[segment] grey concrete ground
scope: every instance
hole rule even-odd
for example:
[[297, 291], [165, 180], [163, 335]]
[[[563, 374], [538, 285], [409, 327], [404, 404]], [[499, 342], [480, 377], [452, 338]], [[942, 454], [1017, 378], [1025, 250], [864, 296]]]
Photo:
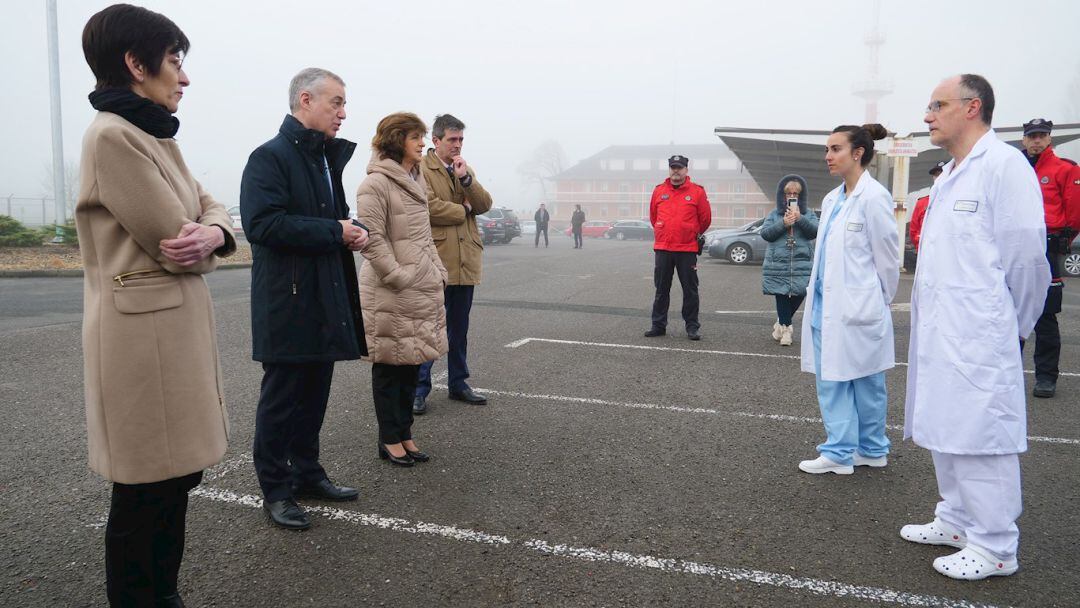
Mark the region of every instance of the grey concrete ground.
[[[769, 338], [772, 301], [760, 294], [760, 269], [701, 259], [703, 341], [688, 342], [678, 319], [679, 288], [673, 288], [672, 336], [644, 339], [652, 293], [650, 245], [589, 240], [580, 252], [558, 235], [546, 251], [522, 240], [486, 249], [484, 284], [478, 289], [469, 344], [474, 388], [492, 391], [488, 407], [463, 406], [434, 391], [430, 413], [415, 422], [417, 442], [434, 456], [433, 462], [403, 471], [378, 460], [367, 363], [339, 363], [322, 439], [323, 461], [333, 479], [362, 489], [356, 503], [317, 503], [313, 529], [299, 534], [271, 528], [257, 506], [258, 489], [249, 456], [261, 368], [250, 360], [248, 270], [219, 271], [209, 277], [216, 304], [232, 432], [228, 455], [191, 498], [181, 590], [190, 606], [667, 606], [767, 606], [952, 605], [1075, 606], [1080, 604], [1080, 511], [1078, 375], [1061, 378], [1058, 398], [1029, 402], [1031, 450], [1022, 457], [1025, 493], [1019, 574], [1007, 578], [962, 584], [934, 573], [930, 561], [950, 550], [907, 544], [896, 533], [904, 523], [929, 521], [936, 496], [930, 455], [891, 432], [890, 466], [845, 477], [802, 475], [795, 466], [822, 440], [812, 376], [798, 372], [797, 348], [781, 348]], [[0, 606], [103, 606], [103, 527], [110, 486], [86, 470], [80, 343], [81, 279], [0, 279], [0, 349]], [[1062, 371], [1080, 373], [1080, 282], [1067, 286]], [[902, 424], [903, 366], [889, 372], [890, 424]], [[898, 361], [906, 360], [909, 312], [896, 311]], [[903, 276], [897, 302], [908, 302], [912, 277]]]

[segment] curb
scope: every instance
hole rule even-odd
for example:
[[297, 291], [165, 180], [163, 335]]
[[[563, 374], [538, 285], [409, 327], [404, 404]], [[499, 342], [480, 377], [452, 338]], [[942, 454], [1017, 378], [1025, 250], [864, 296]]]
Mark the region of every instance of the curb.
[[[82, 277], [84, 273], [82, 269], [33, 269], [31, 270], [0, 270], [0, 278], [31, 278]], [[220, 264], [216, 270], [225, 270], [247, 268], [251, 268], [251, 262], [239, 263]]]

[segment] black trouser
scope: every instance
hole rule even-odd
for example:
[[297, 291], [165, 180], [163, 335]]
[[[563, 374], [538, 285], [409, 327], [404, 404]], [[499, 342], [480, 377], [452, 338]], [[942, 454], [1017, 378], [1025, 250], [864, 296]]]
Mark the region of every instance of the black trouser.
[[582, 231], [582, 225], [576, 225], [572, 227], [572, 233], [574, 238], [575, 248], [580, 248], [583, 246]]
[[154, 606], [157, 600], [177, 593], [177, 580], [184, 549], [186, 515], [189, 491], [200, 483], [203, 473], [199, 471], [182, 477], [146, 484], [113, 484], [110, 510], [105, 536], [105, 559], [107, 594], [110, 605], [114, 607], [135, 607]]
[[395, 444], [412, 438], [411, 431], [413, 420], [413, 401], [417, 386], [419, 365], [394, 365], [375, 362], [372, 366], [372, 384], [374, 405], [379, 428], [379, 441], [384, 444]]
[[792, 325], [793, 316], [805, 299], [805, 295], [795, 296], [781, 295], [775, 294], [778, 321], [780, 325], [787, 326]]
[[319, 435], [324, 417], [331, 385], [334, 365], [333, 361], [297, 364], [277, 363], [263, 363], [264, 373], [256, 416], [253, 452], [254, 465], [264, 497], [269, 503], [291, 497], [291, 484], [312, 484], [327, 477], [319, 462]]
[[666, 329], [673, 273], [677, 271], [683, 294], [682, 316], [688, 332], [697, 331], [700, 327], [698, 319], [699, 303], [697, 268], [697, 254], [693, 252], [679, 252], [655, 250], [654, 282], [656, 291], [652, 312], [652, 328]]
[[548, 238], [548, 229], [546, 225], [542, 227], [537, 223], [535, 238], [534, 247], [538, 245], [540, 238], [541, 232], [543, 235], [545, 243], [545, 247], [547, 247], [549, 243]]
[[1043, 312], [1035, 326], [1035, 342], [1034, 353], [1035, 375], [1036, 381], [1048, 381], [1056, 383], [1059, 375], [1059, 363], [1061, 344], [1059, 326], [1056, 314], [1061, 312], [1063, 293], [1063, 283], [1057, 281], [1051, 284], [1048, 290]]

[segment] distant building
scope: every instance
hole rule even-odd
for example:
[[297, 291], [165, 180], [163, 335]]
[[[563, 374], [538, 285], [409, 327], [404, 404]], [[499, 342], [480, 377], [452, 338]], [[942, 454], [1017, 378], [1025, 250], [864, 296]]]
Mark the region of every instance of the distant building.
[[774, 207], [773, 195], [764, 195], [737, 157], [723, 144], [700, 144], [696, 145], [634, 145], [610, 146], [552, 178], [555, 183], [554, 199], [546, 202], [554, 222], [563, 225], [568, 224], [575, 205], [580, 204], [589, 220], [648, 219], [650, 195], [655, 187], [668, 177], [667, 159], [675, 153], [690, 157], [689, 175], [692, 181], [705, 188], [712, 208], [713, 227], [735, 227], [764, 216]]

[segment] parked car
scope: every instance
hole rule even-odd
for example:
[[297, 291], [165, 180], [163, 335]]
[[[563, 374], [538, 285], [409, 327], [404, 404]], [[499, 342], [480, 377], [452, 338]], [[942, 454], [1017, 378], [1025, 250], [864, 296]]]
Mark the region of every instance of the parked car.
[[229, 208], [227, 212], [230, 215], [234, 232], [239, 233], [243, 232], [240, 209], [240, 206], [234, 206]]
[[619, 240], [632, 239], [650, 240], [654, 238], [654, 231], [651, 225], [648, 221], [638, 220], [621, 220], [614, 223], [614, 225], [606, 231], [604, 235], [606, 238]]
[[506, 238], [506, 231], [503, 219], [495, 219], [485, 214], [476, 216], [477, 224], [481, 234], [482, 241], [485, 245], [497, 242], [509, 242]]
[[1063, 266], [1065, 274], [1069, 276], [1080, 276], [1080, 238], [1078, 238], [1072, 242], [1069, 254], [1066, 255]]
[[504, 243], [509, 243], [514, 238], [522, 234], [520, 223], [515, 213], [506, 208], [501, 208], [493, 207], [487, 211], [484, 215], [491, 219], [500, 223], [503, 232], [502, 236], [499, 240]]
[[[582, 226], [582, 236], [592, 238], [600, 238], [604, 236], [607, 231], [614, 225], [614, 222], [605, 220], [597, 220], [595, 221], [586, 221]], [[566, 236], [572, 236], [572, 227], [568, 227], [565, 231]]]
[[532, 220], [525, 220], [521, 222], [521, 235], [534, 235], [536, 232], [536, 222]]
[[735, 264], [745, 264], [752, 261], [763, 261], [768, 243], [760, 236], [759, 232], [764, 222], [764, 217], [732, 230], [719, 230], [711, 231], [706, 234], [706, 242], [704, 248], [712, 258], [723, 258]]

